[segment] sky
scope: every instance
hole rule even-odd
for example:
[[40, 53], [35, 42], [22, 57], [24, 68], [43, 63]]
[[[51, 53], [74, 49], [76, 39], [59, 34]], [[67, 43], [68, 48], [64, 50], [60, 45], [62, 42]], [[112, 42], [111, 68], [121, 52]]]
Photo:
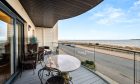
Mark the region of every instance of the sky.
[[7, 40], [7, 23], [4, 22], [0, 20], [0, 41], [4, 41]]
[[115, 40], [134, 39], [140, 39], [140, 0], [104, 0], [104, 1], [100, 3], [100, 4], [88, 11], [78, 16], [71, 18], [63, 20], [60, 20], [58, 23], [59, 30], [58, 35], [58, 39], [61, 40]]

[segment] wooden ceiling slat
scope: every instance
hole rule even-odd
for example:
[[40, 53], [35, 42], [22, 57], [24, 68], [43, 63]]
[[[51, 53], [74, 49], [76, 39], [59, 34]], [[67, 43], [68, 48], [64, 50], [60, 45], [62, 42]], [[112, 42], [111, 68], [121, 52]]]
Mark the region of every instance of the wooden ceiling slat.
[[27, 12], [29, 16], [35, 25], [35, 26], [44, 27], [53, 27], [58, 20], [70, 18], [81, 14], [92, 8], [97, 5], [104, 0], [19, 0], [20, 2], [23, 6]]

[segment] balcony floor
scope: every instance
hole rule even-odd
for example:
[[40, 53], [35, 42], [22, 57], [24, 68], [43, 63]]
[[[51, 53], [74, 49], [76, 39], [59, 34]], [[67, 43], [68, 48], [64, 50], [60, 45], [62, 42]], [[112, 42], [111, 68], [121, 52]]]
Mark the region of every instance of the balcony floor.
[[[80, 67], [80, 68], [72, 72], [70, 72], [70, 76], [72, 77], [73, 84], [108, 84], [106, 82], [99, 77], [93, 73], [82, 67]], [[13, 84], [40, 84], [40, 81], [37, 74], [39, 69], [42, 67], [40, 66], [42, 65], [38, 64], [36, 70], [35, 69], [35, 74], [33, 74], [33, 70], [27, 70], [22, 73], [21, 77], [17, 77], [17, 78], [14, 82]], [[44, 75], [44, 80], [45, 82], [46, 80], [45, 79], [48, 79], [46, 78], [45, 77]]]

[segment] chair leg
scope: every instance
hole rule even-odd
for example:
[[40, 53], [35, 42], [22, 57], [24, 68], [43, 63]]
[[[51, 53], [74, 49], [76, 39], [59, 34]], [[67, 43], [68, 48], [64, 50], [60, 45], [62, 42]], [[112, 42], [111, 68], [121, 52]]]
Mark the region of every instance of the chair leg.
[[41, 71], [43, 70], [41, 68], [38, 72], [38, 76], [40, 80], [41, 84], [43, 84]]
[[20, 79], [23, 71], [23, 63], [22, 65], [20, 75]]
[[35, 67], [34, 64], [32, 64], [33, 68], [33, 76], [35, 73], [35, 69], [34, 71]]
[[44, 70], [42, 70], [41, 77], [42, 80], [43, 76]]
[[68, 81], [72, 84], [73, 84], [72, 79], [72, 77], [69, 77], [70, 80]]

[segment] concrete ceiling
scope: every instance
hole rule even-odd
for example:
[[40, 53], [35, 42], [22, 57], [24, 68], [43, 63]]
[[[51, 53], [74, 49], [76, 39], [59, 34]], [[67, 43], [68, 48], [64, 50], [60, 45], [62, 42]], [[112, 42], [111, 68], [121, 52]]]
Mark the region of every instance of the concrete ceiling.
[[103, 1], [104, 0], [19, 0], [20, 2], [23, 6], [31, 19], [32, 20], [36, 27], [43, 27], [52, 28], [58, 20], [60, 20], [70, 18], [81, 14], [85, 12], [99, 4], [99, 3]]

